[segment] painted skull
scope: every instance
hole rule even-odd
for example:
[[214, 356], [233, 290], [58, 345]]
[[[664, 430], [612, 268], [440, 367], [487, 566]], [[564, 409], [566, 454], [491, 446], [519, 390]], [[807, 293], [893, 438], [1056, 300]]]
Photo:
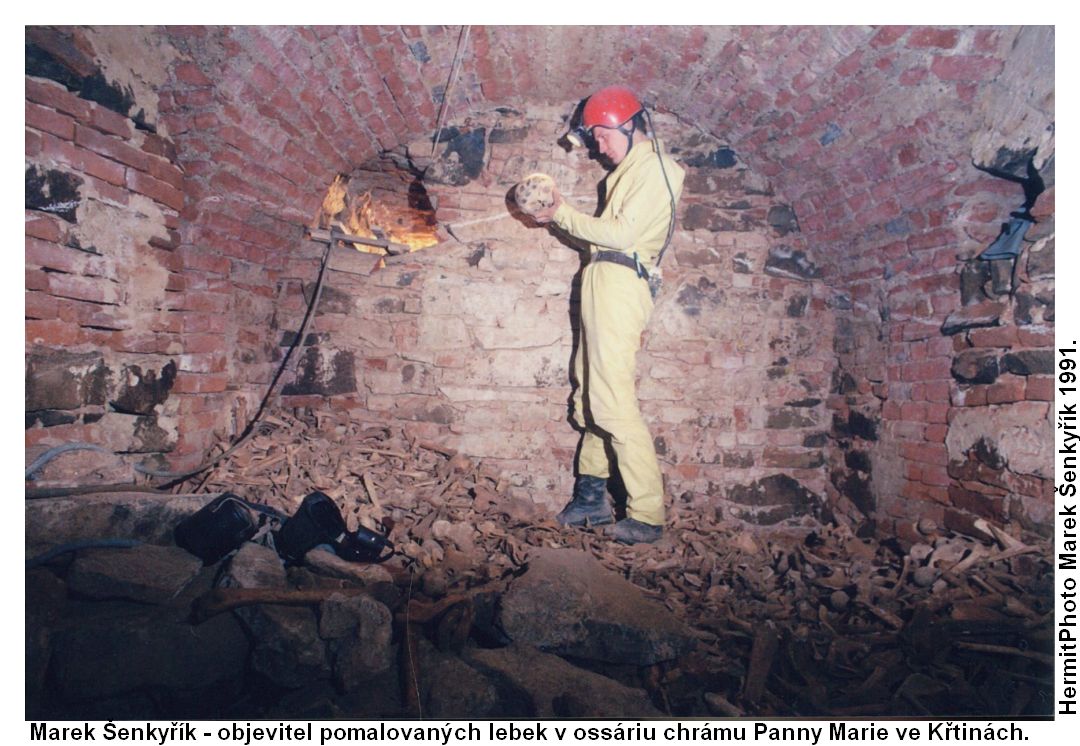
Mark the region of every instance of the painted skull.
[[526, 177], [515, 186], [514, 195], [516, 203], [523, 211], [532, 216], [549, 207], [553, 204], [555, 183], [551, 177], [542, 173], [535, 173]]

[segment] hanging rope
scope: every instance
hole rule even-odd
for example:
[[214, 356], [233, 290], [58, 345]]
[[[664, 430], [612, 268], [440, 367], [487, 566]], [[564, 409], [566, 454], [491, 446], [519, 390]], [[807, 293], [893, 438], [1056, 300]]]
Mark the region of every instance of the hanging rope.
[[466, 25], [461, 28], [448, 81], [437, 118], [436, 125], [432, 140], [431, 156], [434, 156], [445, 115], [449, 108], [450, 97], [460, 69], [461, 57], [467, 42], [471, 26]]

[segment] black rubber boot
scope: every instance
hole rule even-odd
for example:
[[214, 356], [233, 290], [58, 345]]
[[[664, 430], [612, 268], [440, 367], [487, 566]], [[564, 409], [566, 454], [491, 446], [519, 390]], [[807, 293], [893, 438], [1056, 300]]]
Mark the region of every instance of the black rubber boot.
[[556, 517], [557, 522], [565, 526], [598, 526], [612, 523], [614, 519], [606, 492], [606, 479], [589, 475], [581, 475], [576, 478], [572, 499]]
[[663, 530], [662, 526], [646, 524], [631, 518], [627, 518], [616, 523], [612, 528], [607, 530], [608, 534], [617, 541], [624, 544], [647, 543], [653, 543], [662, 538]]

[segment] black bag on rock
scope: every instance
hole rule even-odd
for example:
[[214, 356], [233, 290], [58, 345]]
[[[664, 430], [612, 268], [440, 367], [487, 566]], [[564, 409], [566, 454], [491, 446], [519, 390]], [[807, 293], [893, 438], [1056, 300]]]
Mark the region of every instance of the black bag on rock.
[[274, 534], [274, 542], [279, 555], [291, 562], [300, 562], [308, 551], [321, 544], [333, 544], [342, 540], [347, 533], [346, 523], [337, 506], [329, 496], [320, 491], [314, 491], [305, 497], [296, 513], [285, 521], [284, 525]]
[[[393, 554], [393, 546], [384, 536], [360, 526], [356, 532], [348, 532], [346, 523], [334, 501], [322, 491], [314, 491], [305, 497], [295, 515], [287, 519], [281, 528], [274, 536], [276, 548], [280, 556], [292, 563], [299, 563], [307, 552], [322, 544], [330, 544], [337, 555], [347, 560], [357, 562], [381, 562]], [[391, 551], [384, 555], [386, 548]]]
[[232, 493], [225, 493], [212, 501], [195, 513], [181, 521], [174, 529], [174, 538], [177, 545], [198, 557], [207, 565], [213, 564], [254, 536], [258, 529], [258, 524], [254, 513], [246, 502]]

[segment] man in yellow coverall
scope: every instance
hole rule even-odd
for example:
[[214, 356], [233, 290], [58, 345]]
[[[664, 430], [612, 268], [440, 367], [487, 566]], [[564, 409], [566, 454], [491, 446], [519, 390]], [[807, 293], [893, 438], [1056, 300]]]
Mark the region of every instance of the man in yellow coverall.
[[589, 242], [589, 260], [582, 273], [580, 313], [581, 337], [573, 365], [578, 384], [574, 394], [574, 422], [584, 430], [572, 500], [556, 517], [564, 525], [604, 525], [614, 521], [605, 488], [611, 470], [604, 444], [609, 440], [628, 496], [627, 517], [610, 528], [610, 536], [623, 543], [654, 542], [661, 538], [664, 521], [663, 483], [651, 435], [641, 416], [635, 390], [636, 354], [654, 305], [648, 279], [670, 237], [676, 202], [681, 193], [685, 173], [647, 132], [643, 107], [632, 91], [615, 85], [596, 92], [586, 102], [581, 115], [582, 130], [594, 140], [599, 154], [614, 167], [606, 177], [605, 206], [599, 218], [586, 215], [563, 202], [556, 189], [554, 204], [535, 218], [542, 223], [551, 222], [569, 234]]

